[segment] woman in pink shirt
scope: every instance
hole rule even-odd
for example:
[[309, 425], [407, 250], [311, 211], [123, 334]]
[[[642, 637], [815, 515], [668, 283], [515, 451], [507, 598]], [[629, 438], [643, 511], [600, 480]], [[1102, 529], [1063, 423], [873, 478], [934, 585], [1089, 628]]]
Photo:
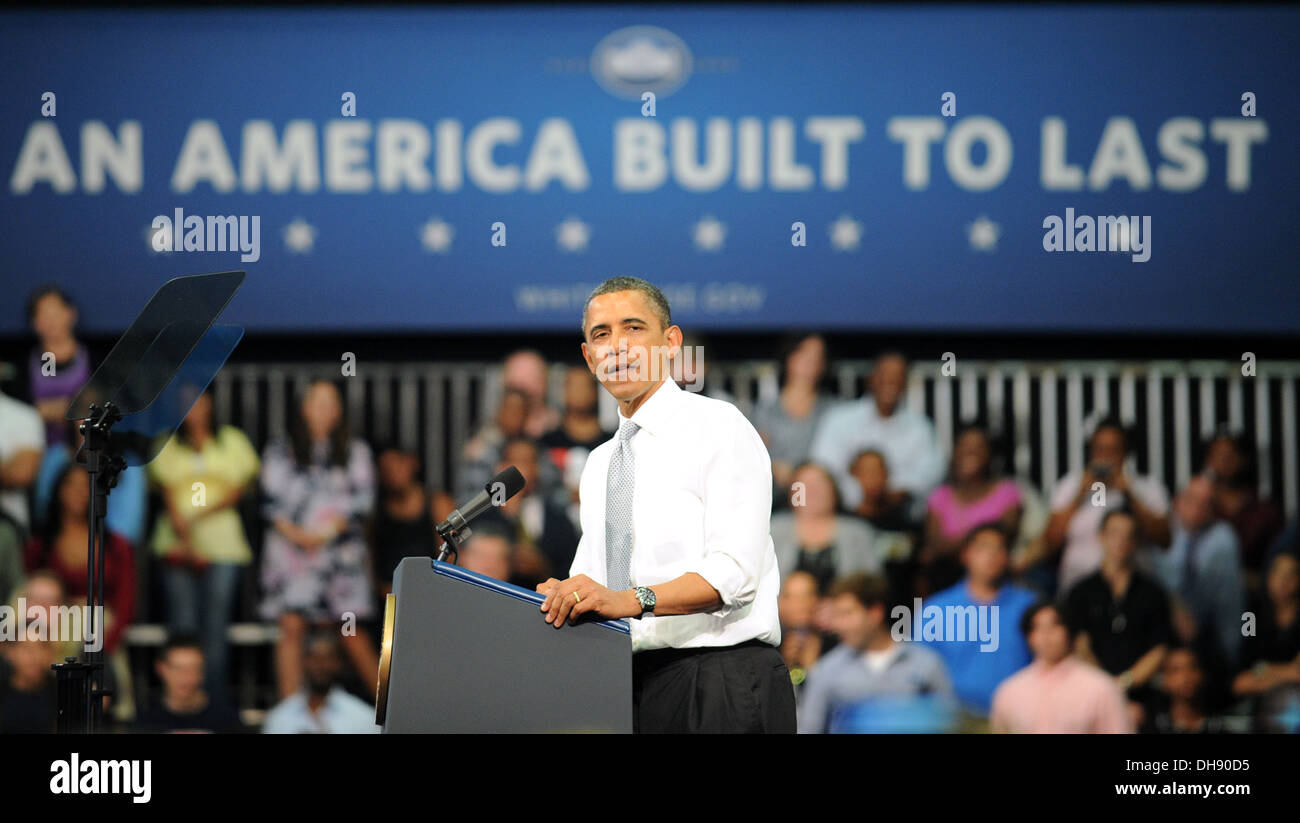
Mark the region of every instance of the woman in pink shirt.
[[1023, 504], [1019, 488], [1011, 478], [997, 478], [991, 468], [992, 446], [987, 431], [977, 426], [967, 426], [956, 437], [948, 480], [929, 496], [925, 540], [919, 558], [923, 579], [928, 582], [927, 591], [936, 592], [955, 584], [964, 574], [956, 555], [964, 537], [975, 527], [992, 523], [1000, 525], [1012, 536], [1018, 533]]

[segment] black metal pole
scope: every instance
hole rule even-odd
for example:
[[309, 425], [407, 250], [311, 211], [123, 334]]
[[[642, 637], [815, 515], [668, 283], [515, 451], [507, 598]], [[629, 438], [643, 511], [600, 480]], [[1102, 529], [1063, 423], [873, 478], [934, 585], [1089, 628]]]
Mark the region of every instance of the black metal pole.
[[102, 408], [95, 404], [90, 405], [89, 415], [81, 424], [90, 490], [88, 521], [86, 614], [83, 627], [83, 660], [79, 663], [73, 657], [53, 666], [57, 677], [58, 731], [92, 733], [102, 729], [103, 698], [112, 692], [105, 687], [104, 667], [105, 622], [103, 618], [107, 497], [126, 461], [119, 456], [108, 452], [109, 430], [121, 416], [111, 402], [106, 402]]
[[101, 611], [96, 638], [98, 649], [95, 653], [90, 694], [92, 731], [102, 730], [103, 705], [103, 696], [107, 694], [105, 673], [106, 659], [106, 612], [104, 596], [105, 560], [107, 549], [105, 521], [107, 505], [107, 492], [105, 478], [100, 476], [100, 505], [96, 507], [97, 552], [96, 605]]
[[[100, 460], [101, 456], [98, 424], [101, 412], [96, 405], [91, 405], [91, 418], [85, 420], [83, 432], [87, 449], [87, 468], [90, 486], [88, 528], [87, 618], [90, 629], [84, 638], [102, 649], [102, 629], [100, 618], [103, 612], [96, 608], [96, 585], [99, 566], [96, 559], [99, 551], [98, 540], [98, 527], [96, 513], [99, 501]], [[85, 652], [84, 701], [83, 718], [85, 734], [97, 731], [94, 695], [96, 688], [96, 667], [99, 662], [97, 652], [89, 649]]]

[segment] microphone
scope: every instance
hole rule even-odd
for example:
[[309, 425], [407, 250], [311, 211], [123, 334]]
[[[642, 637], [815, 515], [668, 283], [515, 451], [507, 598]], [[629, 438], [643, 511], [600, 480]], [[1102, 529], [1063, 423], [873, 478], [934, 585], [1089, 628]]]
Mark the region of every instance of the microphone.
[[[503, 502], [519, 493], [525, 485], [524, 477], [515, 466], [510, 466], [499, 473], [473, 498], [467, 503], [453, 511], [448, 518], [437, 526], [436, 530], [450, 546], [455, 547], [460, 536], [458, 533], [468, 528], [468, 523], [488, 509], [494, 502], [494, 498], [502, 494], [498, 499]], [[446, 554], [448, 546], [444, 545], [439, 560]]]

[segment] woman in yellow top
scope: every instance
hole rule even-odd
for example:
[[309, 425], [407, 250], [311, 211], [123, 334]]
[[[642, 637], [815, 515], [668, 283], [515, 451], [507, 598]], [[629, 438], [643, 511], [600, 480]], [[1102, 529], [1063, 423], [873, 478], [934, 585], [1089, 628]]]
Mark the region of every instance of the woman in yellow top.
[[260, 459], [245, 434], [234, 426], [214, 424], [210, 389], [199, 396], [181, 426], [149, 465], [151, 482], [159, 489], [166, 511], [159, 516], [152, 538], [153, 551], [163, 560], [163, 579], [169, 629], [175, 633], [195, 634], [200, 638], [206, 662], [205, 685], [211, 701], [227, 702], [228, 660], [227, 631], [242, 570], [251, 562], [252, 554], [237, 508], [240, 498], [259, 474]]

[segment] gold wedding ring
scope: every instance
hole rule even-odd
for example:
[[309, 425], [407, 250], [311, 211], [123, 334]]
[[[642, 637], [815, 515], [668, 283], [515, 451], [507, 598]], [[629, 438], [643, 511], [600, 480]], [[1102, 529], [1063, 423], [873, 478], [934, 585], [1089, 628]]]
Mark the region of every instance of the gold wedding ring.
[[576, 590], [572, 593], [576, 602], [580, 602], [581, 599]]

